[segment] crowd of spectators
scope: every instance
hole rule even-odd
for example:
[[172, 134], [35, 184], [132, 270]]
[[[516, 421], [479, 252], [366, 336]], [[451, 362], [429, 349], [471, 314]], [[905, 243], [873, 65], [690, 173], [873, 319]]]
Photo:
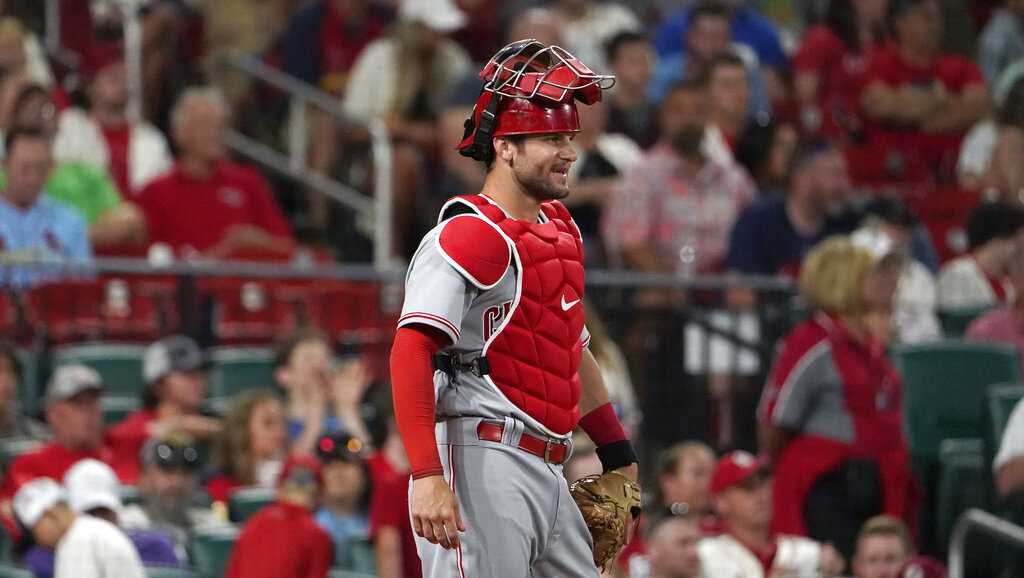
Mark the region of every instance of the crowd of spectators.
[[[623, 422], [638, 437], [668, 429], [652, 469], [653, 500], [617, 571], [627, 576], [771, 575], [792, 572], [895, 578], [906, 565], [932, 570], [914, 557], [923, 491], [908, 468], [900, 377], [886, 355], [887, 347], [941, 340], [945, 313], [978, 313], [966, 338], [1007, 343], [1024, 353], [1024, 162], [1024, 2], [971, 2], [969, 16], [938, 0], [829, 0], [820, 2], [547, 0], [147, 0], [141, 3], [143, 86], [139, 117], [132, 111], [121, 2], [74, 0], [62, 2], [59, 53], [42, 49], [41, 2], [0, 1], [0, 256], [14, 264], [0, 269], [0, 281], [19, 290], [53, 281], [59, 270], [23, 262], [87, 262], [99, 255], [214, 261], [240, 259], [286, 263], [311, 248], [336, 260], [369, 260], [357, 218], [320, 191], [285, 180], [231, 150], [233, 129], [273, 145], [305, 133], [305, 166], [372, 195], [366, 123], [380, 121], [391, 139], [393, 255], [407, 259], [446, 197], [479, 191], [482, 169], [453, 151], [481, 87], [475, 71], [504, 41], [528, 37], [563, 46], [594, 69], [618, 77], [602, 105], [582, 108], [568, 204], [584, 238], [588, 266], [679, 277], [761, 275], [791, 282], [811, 311], [785, 335], [776, 354], [757, 355], [722, 338], [723, 331], [755, 344], [772, 334], [760, 314], [769, 301], [754, 282], [735, 282], [717, 293], [646, 287], [621, 296], [632, 315], [607, 332], [591, 313], [592, 346]], [[373, 543], [380, 577], [419, 575], [406, 508], [406, 458], [385, 411], [366, 413], [367, 398], [380, 387], [359, 354], [336, 355], [334, 336], [300, 330], [279, 345], [270, 382], [211, 411], [204, 353], [191, 337], [171, 336], [150, 345], [143, 362], [139, 409], [111, 427], [103, 427], [103, 378], [85, 365], [57, 366], [48, 381], [41, 416], [22, 413], [15, 396], [22, 369], [15, 350], [0, 346], [0, 435], [40, 441], [9, 465], [1, 491], [8, 534], [34, 533], [39, 545], [56, 551], [55, 577], [75, 550], [128, 567], [150, 561], [137, 540], [101, 549], [86, 536], [142, 531], [164, 535], [180, 564], [195, 533], [226, 522], [232, 495], [257, 488], [275, 500], [244, 529], [227, 575], [286, 575], [354, 564], [360, 543]], [[137, 504], [108, 503], [116, 516], [97, 526], [74, 498], [73, 466], [99, 461], [139, 492]], [[336, 100], [347, 122], [320, 111], [298, 111], [280, 95], [225, 64], [240, 50]], [[1013, 413], [995, 461], [995, 486], [1004, 497], [1024, 491], [1024, 405]], [[701, 390], [712, 417], [653, 427], [643, 416], [669, 388]], [[580, 443], [572, 472], [581, 475], [593, 466], [593, 452]], [[298, 545], [274, 559], [259, 556], [270, 541]], [[651, 353], [653, 340], [673, 350], [659, 358]]]

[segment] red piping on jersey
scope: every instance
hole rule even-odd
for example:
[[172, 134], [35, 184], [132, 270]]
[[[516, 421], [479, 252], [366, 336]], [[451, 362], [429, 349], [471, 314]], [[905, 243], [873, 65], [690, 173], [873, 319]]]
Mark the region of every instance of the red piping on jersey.
[[454, 337], [454, 342], [457, 342], [461, 335], [459, 329], [450, 321], [443, 317], [434, 314], [423, 312], [410, 312], [399, 318], [398, 325], [400, 326], [416, 319], [417, 318], [421, 318], [439, 323], [449, 330], [450, 330]]
[[[448, 449], [449, 481], [451, 490], [457, 501], [456, 486], [453, 451], [454, 446], [449, 444]], [[460, 578], [465, 578], [465, 572], [464, 574], [461, 540], [456, 548], [456, 553], [457, 565], [459, 570]], [[458, 532], [457, 527], [454, 531]]]
[[412, 477], [416, 479], [443, 473], [437, 448], [434, 426], [435, 422], [435, 395], [433, 377], [432, 358], [448, 340], [448, 336], [436, 328], [420, 324], [413, 327], [400, 327], [396, 333], [390, 359], [390, 365], [396, 422], [412, 468]]

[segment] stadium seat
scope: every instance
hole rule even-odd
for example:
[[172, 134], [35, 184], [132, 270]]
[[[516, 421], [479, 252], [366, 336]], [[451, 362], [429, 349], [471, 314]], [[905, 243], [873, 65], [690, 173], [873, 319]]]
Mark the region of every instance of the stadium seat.
[[903, 398], [904, 420], [911, 454], [918, 460], [935, 463], [938, 459], [940, 443], [945, 439], [977, 438], [983, 430], [983, 407], [986, 388], [992, 383], [1015, 382], [1020, 379], [1020, 367], [1017, 352], [1008, 345], [957, 341], [948, 341], [934, 344], [895, 347], [892, 358], [903, 379]]
[[251, 389], [270, 387], [274, 386], [273, 365], [273, 353], [270, 349], [255, 347], [225, 347], [212, 349], [209, 357], [211, 362], [210, 381], [210, 397], [230, 397]]
[[0, 578], [34, 578], [33, 573], [26, 568], [7, 564], [0, 564]]
[[12, 438], [0, 441], [0, 464], [6, 468], [15, 458], [24, 453], [43, 445], [43, 442], [38, 440], [22, 438]]
[[990, 385], [987, 392], [987, 411], [989, 419], [989, 438], [987, 442], [993, 451], [997, 449], [1010, 416], [1017, 404], [1024, 396], [1024, 383], [1005, 383]]
[[243, 488], [233, 491], [230, 495], [228, 505], [229, 518], [231, 522], [238, 524], [242, 524], [246, 521], [254, 514], [274, 501], [274, 491], [263, 488]]
[[129, 414], [141, 408], [141, 400], [140, 396], [124, 397], [126, 396], [110, 396], [104, 395], [101, 400], [101, 405], [104, 424], [108, 426], [115, 424], [123, 420]]
[[216, 413], [225, 413], [233, 397], [248, 390], [274, 387], [273, 368], [273, 354], [270, 349], [257, 347], [219, 347], [210, 351], [211, 368], [210, 375], [210, 387], [208, 404]]
[[977, 318], [993, 308], [990, 307], [984, 307], [980, 308], [972, 308], [941, 310], [937, 313], [945, 336], [950, 339], [962, 337], [966, 332], [971, 323]]
[[991, 486], [991, 480], [984, 455], [982, 441], [978, 439], [949, 439], [942, 442], [940, 448], [940, 472], [938, 484], [937, 543], [945, 547], [949, 542], [949, 538], [956, 521], [963, 512], [970, 508], [990, 509], [993, 500]]
[[204, 303], [209, 305], [212, 312], [210, 323], [212, 332], [221, 344], [244, 345], [264, 344], [290, 332], [293, 325], [287, 305], [273, 298], [272, 292], [273, 282], [261, 280], [230, 278], [205, 278], [199, 280], [198, 288], [200, 297]]
[[352, 560], [352, 567], [347, 569], [360, 574], [372, 575], [376, 574], [376, 556], [372, 544], [366, 539], [360, 540], [353, 540], [350, 544]]
[[198, 572], [206, 578], [221, 578], [224, 574], [230, 557], [231, 551], [238, 537], [239, 531], [238, 527], [226, 525], [197, 531], [191, 542], [191, 554], [193, 565]]
[[143, 388], [142, 359], [145, 347], [141, 345], [125, 343], [107, 343], [102, 342], [60, 346], [53, 351], [53, 366], [71, 363], [82, 363], [95, 369], [103, 378], [105, 388], [103, 395], [117, 397], [140, 397]]
[[199, 578], [200, 575], [193, 571], [188, 569], [162, 566], [147, 566], [145, 569], [146, 578]]
[[16, 353], [21, 366], [22, 372], [21, 380], [18, 385], [18, 399], [22, 412], [31, 416], [41, 409], [39, 381], [39, 358], [33, 351], [26, 349], [18, 349]]

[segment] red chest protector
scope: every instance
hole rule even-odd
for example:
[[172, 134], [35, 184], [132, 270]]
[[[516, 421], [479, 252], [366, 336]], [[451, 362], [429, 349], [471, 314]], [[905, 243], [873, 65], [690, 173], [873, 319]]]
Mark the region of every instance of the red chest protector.
[[514, 300], [500, 324], [485, 342], [482, 353], [490, 370], [482, 377], [494, 386], [511, 402], [554, 434], [565, 435], [572, 431], [579, 418], [580, 381], [577, 374], [583, 346], [580, 339], [585, 319], [582, 302], [584, 287], [583, 250], [579, 231], [565, 207], [558, 201], [545, 202], [540, 207], [547, 220], [543, 223], [529, 223], [509, 218], [500, 207], [482, 195], [454, 197], [442, 209], [441, 220], [448, 219], [438, 237], [438, 244], [447, 261], [481, 290], [493, 289], [511, 266], [515, 273], [516, 288]]

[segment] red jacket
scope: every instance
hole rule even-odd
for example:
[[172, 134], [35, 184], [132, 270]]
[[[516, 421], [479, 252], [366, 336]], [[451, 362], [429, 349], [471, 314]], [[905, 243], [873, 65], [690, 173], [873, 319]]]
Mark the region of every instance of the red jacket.
[[[901, 518], [912, 527], [917, 507], [917, 487], [909, 468], [909, 457], [902, 429], [901, 379], [887, 359], [882, 344], [871, 341], [864, 343], [854, 338], [837, 318], [820, 313], [793, 330], [786, 340], [769, 378], [759, 412], [759, 420], [799, 432], [781, 451], [774, 468], [772, 532], [806, 536], [802, 510], [808, 493], [819, 478], [852, 458], [874, 459], [879, 465], [885, 513]], [[815, 412], [821, 412], [837, 389], [840, 406], [829, 408], [828, 420], [814, 420]], [[817, 432], [807, 429], [816, 422]]]

